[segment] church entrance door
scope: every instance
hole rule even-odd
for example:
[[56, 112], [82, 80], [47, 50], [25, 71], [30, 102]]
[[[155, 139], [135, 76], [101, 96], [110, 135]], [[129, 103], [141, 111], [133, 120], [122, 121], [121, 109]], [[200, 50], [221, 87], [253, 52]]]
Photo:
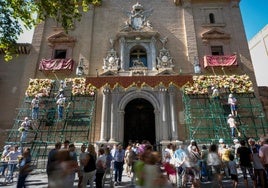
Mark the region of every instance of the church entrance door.
[[148, 140], [153, 145], [155, 145], [156, 140], [155, 129], [155, 119], [154, 108], [151, 103], [146, 100], [141, 98], [137, 98], [129, 102], [125, 108], [124, 125], [124, 145], [127, 145], [130, 140], [133, 141], [137, 141], [141, 143], [144, 140]]

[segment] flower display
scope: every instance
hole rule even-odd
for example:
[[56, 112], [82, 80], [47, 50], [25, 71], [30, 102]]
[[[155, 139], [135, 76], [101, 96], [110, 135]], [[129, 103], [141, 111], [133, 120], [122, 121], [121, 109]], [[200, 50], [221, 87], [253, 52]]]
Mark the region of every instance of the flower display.
[[86, 87], [86, 92], [85, 90], [86, 95], [94, 96], [97, 88], [91, 84], [88, 84]]
[[48, 79], [30, 79], [28, 87], [26, 90], [25, 95], [28, 97], [32, 97], [37, 95], [37, 96], [41, 97], [45, 97], [50, 95], [50, 93], [52, 86], [54, 82], [54, 80]]
[[254, 92], [253, 87], [252, 81], [250, 79], [248, 75], [211, 75], [209, 76], [202, 75], [198, 76], [193, 76], [193, 83], [187, 82], [183, 87], [184, 93], [187, 94], [208, 94], [209, 88], [213, 86], [222, 89], [226, 90], [227, 89], [232, 93], [250, 93]]
[[91, 84], [88, 84], [86, 87], [86, 79], [84, 78], [69, 78], [65, 79], [66, 83], [71, 83], [72, 85], [72, 94], [73, 96], [84, 95], [88, 95], [93, 96], [95, 94], [96, 88], [96, 87]]

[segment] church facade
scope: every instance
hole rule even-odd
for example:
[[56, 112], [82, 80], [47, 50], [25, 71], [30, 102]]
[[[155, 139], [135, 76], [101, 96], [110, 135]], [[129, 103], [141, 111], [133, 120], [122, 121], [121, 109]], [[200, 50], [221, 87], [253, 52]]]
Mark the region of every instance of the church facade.
[[[183, 102], [183, 86], [188, 83], [193, 83], [193, 76], [208, 75], [241, 75], [246, 74], [252, 82], [256, 96], [258, 96], [257, 89], [239, 6], [240, 0], [163, 0], [159, 1], [143, 0], [138, 1], [103, 0], [101, 5], [97, 7], [91, 7], [88, 12], [84, 13], [80, 22], [74, 23], [74, 27], [67, 33], [60, 28], [55, 21], [49, 19], [36, 27], [30, 54], [25, 58], [24, 73], [21, 77], [21, 98], [23, 97], [29, 78], [45, 79], [43, 78], [63, 80], [76, 77], [85, 78], [87, 82], [96, 86], [96, 110], [94, 126], [94, 141], [100, 143], [126, 143], [130, 140], [140, 141], [148, 140], [153, 144], [189, 139], [186, 134], [185, 111], [185, 106]], [[60, 63], [57, 59], [61, 59]]]

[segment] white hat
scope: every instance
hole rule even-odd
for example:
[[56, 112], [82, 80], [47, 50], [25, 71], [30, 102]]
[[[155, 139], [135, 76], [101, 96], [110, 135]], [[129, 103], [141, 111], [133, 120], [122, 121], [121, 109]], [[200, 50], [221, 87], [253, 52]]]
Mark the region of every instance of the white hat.
[[234, 139], [233, 142], [236, 143], [240, 141], [238, 139]]
[[5, 145], [4, 148], [6, 150], [7, 150], [12, 146], [10, 145]]
[[195, 142], [195, 140], [191, 140], [191, 143]]
[[228, 117], [233, 117], [233, 115], [231, 114], [229, 114]]
[[229, 98], [233, 97], [233, 94], [229, 94]]
[[219, 143], [224, 143], [224, 139], [220, 138], [219, 141]]
[[25, 117], [24, 120], [26, 121], [30, 118], [27, 117]]

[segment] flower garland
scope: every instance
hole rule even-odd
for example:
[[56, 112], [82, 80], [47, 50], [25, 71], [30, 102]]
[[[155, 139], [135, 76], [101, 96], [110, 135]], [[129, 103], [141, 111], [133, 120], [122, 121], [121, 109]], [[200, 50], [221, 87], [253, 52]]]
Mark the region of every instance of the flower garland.
[[206, 76], [202, 75], [200, 76], [193, 76], [193, 83], [187, 83], [183, 86], [183, 90], [185, 94], [208, 94], [208, 89], [213, 86], [218, 88], [221, 89], [228, 89], [232, 93], [252, 93], [254, 92], [253, 87], [253, 85], [248, 75], [223, 75], [215, 76], [217, 75]]
[[52, 85], [54, 82], [54, 80], [48, 79], [30, 79], [28, 87], [26, 90], [25, 95], [28, 97], [33, 97], [37, 95], [37, 96], [42, 97], [49, 96], [51, 91]]
[[64, 80], [67, 82], [65, 83], [71, 83], [72, 85], [72, 94], [73, 96], [84, 95], [88, 95], [93, 96], [95, 95], [96, 87], [91, 84], [88, 84], [86, 87], [86, 79], [84, 78], [68, 78]]

